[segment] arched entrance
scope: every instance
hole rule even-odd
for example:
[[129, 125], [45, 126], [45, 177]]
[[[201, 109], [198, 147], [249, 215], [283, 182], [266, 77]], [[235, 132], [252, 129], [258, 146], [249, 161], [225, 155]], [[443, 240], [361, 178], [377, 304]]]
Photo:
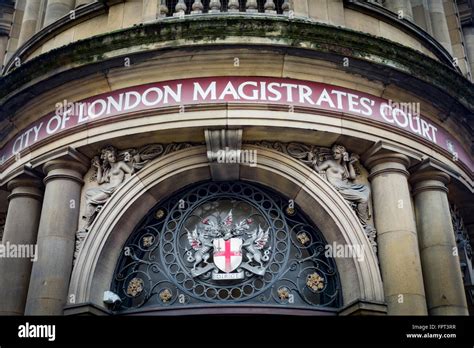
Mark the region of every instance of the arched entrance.
[[226, 182], [204, 182], [178, 192], [151, 209], [126, 242], [110, 288], [122, 299], [113, 309], [123, 313], [139, 310], [158, 310], [207, 307], [215, 310], [225, 306], [237, 308], [247, 304], [260, 308], [287, 309], [339, 308], [342, 303], [342, 294], [337, 268], [333, 259], [325, 255], [327, 243], [317, 228], [311, 225], [298, 206], [273, 191], [260, 186], [241, 181]]
[[[99, 214], [88, 235], [78, 256], [71, 280], [70, 293], [75, 295], [77, 303], [91, 303], [103, 307], [103, 293], [111, 287], [118, 261], [123, 253], [127, 241], [144, 216], [154, 207], [167, 198], [184, 188], [197, 183], [211, 180], [209, 165], [205, 147], [195, 147], [173, 153], [158, 159], [144, 168], [117, 191]], [[355, 214], [337, 191], [318, 175], [294, 159], [270, 149], [258, 148], [259, 161], [257, 167], [240, 166], [240, 181], [253, 183], [273, 190], [283, 197], [293, 200], [311, 224], [319, 230], [323, 239], [329, 244], [352, 245], [361, 245], [362, 257], [340, 257], [334, 259], [339, 276], [341, 291], [341, 308], [358, 301], [384, 302], [383, 289], [376, 257]]]

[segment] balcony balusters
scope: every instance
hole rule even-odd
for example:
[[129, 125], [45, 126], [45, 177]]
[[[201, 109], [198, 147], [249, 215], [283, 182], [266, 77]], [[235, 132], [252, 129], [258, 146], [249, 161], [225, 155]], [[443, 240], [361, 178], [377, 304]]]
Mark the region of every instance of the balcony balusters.
[[265, 13], [271, 13], [276, 14], [276, 6], [274, 0], [266, 0], [266, 1], [264, 5], [264, 9]]
[[190, 13], [195, 14], [202, 13], [204, 8], [204, 6], [201, 0], [194, 0], [194, 2], [192, 6], [192, 12]]
[[228, 12], [239, 12], [240, 10], [239, 0], [229, 0], [228, 7]]
[[221, 12], [221, 6], [222, 6], [220, 1], [218, 0], [211, 0], [209, 4], [209, 13], [216, 13]]
[[282, 5], [282, 11], [284, 15], [289, 15], [290, 11], [292, 10], [291, 5], [289, 1], [290, 0], [284, 0], [283, 4]]
[[173, 15], [174, 16], [180, 16], [185, 14], [187, 9], [187, 8], [186, 4], [184, 0], [178, 0], [178, 2], [175, 7], [175, 11]]
[[258, 12], [258, 4], [256, 0], [247, 0], [246, 5], [246, 12], [250, 12], [250, 13], [254, 12]]
[[166, 4], [166, 0], [160, 0], [159, 13], [158, 15], [160, 19], [161, 18], [167, 17], [169, 10]]

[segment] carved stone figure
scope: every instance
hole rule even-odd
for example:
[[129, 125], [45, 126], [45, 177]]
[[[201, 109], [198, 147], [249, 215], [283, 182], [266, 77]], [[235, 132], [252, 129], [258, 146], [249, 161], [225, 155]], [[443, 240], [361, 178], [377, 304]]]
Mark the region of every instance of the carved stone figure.
[[355, 211], [362, 225], [374, 251], [376, 252], [377, 245], [375, 240], [376, 236], [376, 230], [370, 223], [369, 203], [370, 199], [370, 186], [353, 182], [359, 174], [355, 165], [360, 158], [355, 154], [349, 155], [344, 146], [335, 144], [332, 149], [299, 143], [293, 143], [267, 142], [263, 141], [255, 144], [255, 145], [273, 149], [287, 154], [297, 159], [311, 167], [326, 179], [349, 203]]
[[187, 148], [194, 145], [187, 143], [176, 144], [172, 143], [165, 146], [158, 144], [152, 144], [144, 146], [138, 149], [132, 148], [119, 151], [114, 147], [110, 145], [104, 147], [101, 151], [99, 156], [95, 156], [91, 162], [92, 167], [95, 172], [91, 179], [97, 182], [98, 186], [86, 190], [85, 195], [86, 206], [84, 216], [83, 214], [84, 223], [80, 230], [76, 234], [76, 256], [91, 225], [104, 204], [109, 200], [112, 195], [132, 174], [141, 169], [150, 161], [160, 156], [166, 155], [171, 152]]
[[370, 196], [370, 188], [366, 185], [353, 183], [352, 181], [356, 179], [356, 173], [353, 165], [358, 161], [358, 156], [354, 154], [350, 156], [346, 151], [345, 147], [341, 145], [334, 145], [332, 148], [333, 158], [325, 161], [318, 165], [317, 161], [313, 161], [313, 167], [319, 174], [325, 174], [327, 179], [338, 191], [345, 199], [356, 204], [356, 212], [363, 225], [365, 225], [369, 219], [368, 210], [368, 204]]
[[106, 146], [101, 152], [100, 158], [97, 156], [93, 158], [92, 165], [96, 171], [96, 180], [99, 185], [98, 187], [88, 189], [85, 194], [86, 206], [86, 212], [84, 216], [86, 221], [83, 229], [85, 230], [89, 227], [97, 213], [115, 191], [124, 181], [126, 174], [132, 174], [136, 169], [130, 164], [130, 158], [127, 156], [120, 156], [124, 159], [119, 158], [117, 150], [112, 146]]

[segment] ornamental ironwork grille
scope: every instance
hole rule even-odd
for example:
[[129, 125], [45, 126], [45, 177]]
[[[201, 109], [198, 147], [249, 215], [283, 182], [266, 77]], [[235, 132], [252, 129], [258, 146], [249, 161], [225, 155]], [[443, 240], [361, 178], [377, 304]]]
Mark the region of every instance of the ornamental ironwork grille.
[[340, 281], [334, 260], [325, 256], [326, 242], [321, 233], [292, 202], [269, 189], [243, 182], [206, 182], [177, 193], [150, 210], [128, 239], [118, 262], [111, 288], [122, 300], [114, 309], [119, 312], [144, 308], [209, 306], [245, 304], [291, 308], [338, 308], [342, 302]]

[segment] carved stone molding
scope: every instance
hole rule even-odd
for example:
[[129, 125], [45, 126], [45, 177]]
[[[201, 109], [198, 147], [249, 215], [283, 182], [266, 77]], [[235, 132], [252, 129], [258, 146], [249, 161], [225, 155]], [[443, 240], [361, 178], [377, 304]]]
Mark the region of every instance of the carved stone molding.
[[355, 212], [359, 219], [374, 251], [377, 252], [376, 234], [376, 230], [370, 221], [371, 215], [369, 210], [370, 204], [370, 186], [367, 184], [361, 184], [355, 183], [355, 178], [361, 174], [360, 169], [359, 156], [356, 154], [349, 154], [343, 145], [334, 144], [332, 148], [320, 147], [312, 145], [294, 142], [288, 143], [261, 141], [252, 143], [252, 145], [273, 149], [286, 154], [300, 161], [310, 167], [330, 183], [343, 197]]
[[91, 166], [94, 172], [90, 179], [91, 182], [95, 182], [98, 186], [87, 189], [84, 194], [86, 205], [85, 213], [83, 215], [84, 224], [76, 234], [76, 244], [75, 257], [76, 257], [92, 223], [103, 206], [110, 198], [113, 193], [135, 173], [142, 169], [147, 163], [157, 158], [182, 149], [188, 148], [193, 146], [193, 144], [187, 143], [173, 143], [169, 144], [151, 144], [143, 146], [139, 148], [133, 148], [118, 150], [114, 146], [108, 145], [102, 148], [99, 154], [92, 159]]

